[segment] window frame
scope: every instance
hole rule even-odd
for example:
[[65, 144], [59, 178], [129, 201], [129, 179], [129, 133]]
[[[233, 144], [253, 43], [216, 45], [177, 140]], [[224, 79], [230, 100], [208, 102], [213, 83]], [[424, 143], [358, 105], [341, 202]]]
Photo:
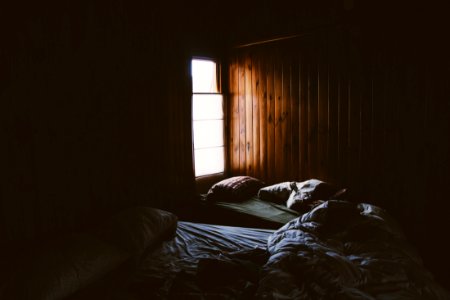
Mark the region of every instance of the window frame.
[[[190, 60], [191, 97], [191, 119], [192, 141], [192, 156], [194, 175], [198, 190], [202, 193], [206, 192], [209, 187], [214, 183], [226, 177], [228, 170], [228, 143], [227, 139], [228, 133], [228, 125], [227, 102], [226, 92], [224, 94], [224, 77], [225, 79], [223, 65], [221, 59], [216, 56], [204, 55], [191, 55]], [[203, 95], [222, 95], [223, 124], [223, 129], [222, 136], [223, 134], [224, 164], [224, 168], [223, 172], [208, 174], [197, 176], [195, 174], [195, 156], [194, 141], [193, 98], [194, 94]], [[193, 91], [192, 65], [192, 61], [197, 59], [200, 60], [208, 60], [214, 62], [216, 66], [217, 93], [197, 93]]]

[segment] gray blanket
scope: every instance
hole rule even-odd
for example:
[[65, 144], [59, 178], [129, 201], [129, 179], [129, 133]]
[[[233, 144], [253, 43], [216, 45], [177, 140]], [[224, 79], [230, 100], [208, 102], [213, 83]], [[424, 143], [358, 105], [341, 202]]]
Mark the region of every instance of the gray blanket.
[[403, 235], [395, 222], [380, 208], [367, 204], [357, 204], [335, 200], [326, 202], [298, 218], [288, 223], [271, 235], [268, 241], [269, 261], [264, 265], [256, 296], [261, 299], [450, 299], [449, 294], [433, 280], [431, 274], [424, 269], [421, 259], [405, 240]]

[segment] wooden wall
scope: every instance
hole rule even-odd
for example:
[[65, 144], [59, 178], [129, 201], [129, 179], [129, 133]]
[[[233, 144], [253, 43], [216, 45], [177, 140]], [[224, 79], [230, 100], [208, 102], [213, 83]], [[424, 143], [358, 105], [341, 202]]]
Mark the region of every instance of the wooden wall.
[[387, 209], [396, 216], [414, 242], [431, 252], [429, 241], [436, 236], [435, 230], [450, 225], [441, 209], [448, 208], [447, 182], [449, 178], [449, 137], [450, 86], [448, 61], [442, 48], [436, 45], [435, 35], [426, 36], [419, 45], [410, 34], [381, 36], [373, 28], [353, 25], [343, 25], [309, 32], [296, 38], [235, 48], [230, 58], [229, 145], [231, 175], [244, 174], [260, 178], [269, 183], [317, 178], [351, 188], [358, 201], [374, 203]]
[[316, 177], [339, 183], [349, 184], [359, 176], [351, 177], [350, 173], [360, 174], [363, 160], [369, 163], [373, 161], [375, 141], [368, 142], [373, 134], [375, 123], [375, 107], [372, 93], [373, 85], [373, 78], [363, 78], [364, 72], [361, 68], [361, 55], [347, 42], [351, 37], [344, 30], [332, 29], [332, 31], [323, 30], [292, 39], [236, 49], [230, 65], [230, 93], [230, 115], [231, 119], [230, 130], [230, 166], [233, 173], [247, 173], [261, 178], [270, 183], [290, 179], [298, 180]]
[[0, 11], [1, 32], [0, 71], [0, 244], [6, 246], [76, 230], [128, 206], [142, 204], [172, 209], [175, 191], [183, 191], [183, 201], [188, 201], [195, 191], [192, 167], [190, 119], [190, 95], [187, 51], [176, 26], [167, 18], [160, 16], [162, 8], [139, 0], [129, 4], [124, 0], [87, 2], [29, 3], [25, 7], [20, 3], [2, 3]]

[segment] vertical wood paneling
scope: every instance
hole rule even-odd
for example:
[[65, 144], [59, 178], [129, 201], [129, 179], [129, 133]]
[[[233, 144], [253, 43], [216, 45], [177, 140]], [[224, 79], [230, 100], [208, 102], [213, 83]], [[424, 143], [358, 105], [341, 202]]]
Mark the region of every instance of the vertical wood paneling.
[[268, 161], [268, 124], [267, 120], [268, 112], [268, 96], [267, 83], [268, 85], [267, 76], [267, 63], [261, 60], [260, 56], [258, 56], [257, 59], [259, 63], [259, 76], [260, 93], [258, 105], [260, 109], [260, 115], [259, 119], [260, 125], [260, 130], [259, 134], [260, 138], [260, 167], [259, 173], [261, 178], [265, 181], [267, 181]]
[[324, 43], [319, 44], [318, 59], [318, 73], [317, 71], [318, 101], [317, 107], [318, 112], [317, 127], [318, 127], [317, 148], [317, 156], [318, 164], [316, 173], [318, 178], [324, 178], [326, 175], [325, 171], [326, 171], [328, 164], [327, 156], [328, 138], [328, 84], [329, 86], [328, 77], [328, 66], [326, 54], [326, 47]]
[[300, 53], [299, 64], [299, 92], [300, 96], [299, 111], [299, 143], [299, 154], [300, 158], [299, 171], [299, 178], [306, 178], [309, 176], [308, 169], [308, 146], [307, 148], [308, 142], [307, 128], [308, 122], [308, 100], [307, 102], [308, 92], [307, 71], [308, 69], [306, 65], [307, 58], [305, 52]]
[[237, 61], [237, 58], [232, 58], [232, 63], [230, 63], [229, 70], [230, 79], [229, 82], [230, 86], [237, 87], [230, 93], [229, 98], [230, 103], [229, 116], [230, 122], [229, 126], [230, 130], [229, 147], [229, 168], [232, 173], [239, 173], [239, 163], [240, 153], [239, 149], [240, 145], [240, 133], [239, 128], [240, 124], [239, 103], [239, 69]]
[[308, 163], [308, 171], [309, 177], [318, 177], [318, 158], [317, 154], [318, 148], [318, 83], [318, 59], [313, 53], [314, 50], [318, 50], [311, 47], [308, 50], [309, 54], [308, 59], [309, 61], [307, 66], [308, 68], [308, 95], [307, 99], [308, 105], [308, 128], [307, 149], [308, 153], [307, 157]]
[[337, 174], [338, 170], [338, 143], [339, 139], [338, 135], [339, 121], [338, 117], [339, 101], [338, 76], [338, 68], [337, 63], [334, 59], [337, 54], [333, 51], [328, 51], [327, 53], [329, 62], [328, 67], [328, 126], [329, 134], [327, 154], [328, 160], [328, 164], [327, 168], [330, 174], [330, 181], [334, 182], [338, 182], [338, 178]]
[[238, 120], [239, 124], [239, 173], [246, 173], [246, 156], [247, 152], [246, 147], [246, 126], [247, 122], [246, 113], [246, 98], [245, 71], [246, 67], [245, 60], [245, 56], [243, 57], [238, 57], [239, 61], [238, 65], [239, 71], [238, 87], [239, 101], [239, 116]]
[[[347, 70], [344, 65], [343, 75], [338, 80], [338, 120], [338, 160], [338, 171], [347, 170], [347, 162], [348, 140], [348, 99], [350, 84], [348, 77]], [[343, 181], [347, 183], [348, 179], [347, 172], [342, 172], [341, 176]]]
[[[256, 120], [253, 112], [251, 125], [253, 137], [259, 133], [259, 155], [260, 170], [254, 169], [253, 175], [262, 178], [268, 183], [317, 178], [349, 187], [357, 200], [375, 203], [393, 212], [402, 223], [415, 222], [407, 227], [407, 231], [419, 233], [433, 231], [433, 225], [424, 228], [423, 223], [440, 224], [444, 222], [434, 221], [434, 202], [446, 195], [444, 182], [450, 177], [448, 142], [449, 128], [449, 91], [448, 60], [443, 59], [444, 51], [411, 41], [409, 45], [398, 39], [397, 34], [386, 37], [377, 36], [378, 30], [374, 28], [372, 34], [362, 33], [362, 28], [334, 28], [316, 32], [286, 41], [280, 41], [250, 46], [253, 56], [252, 80], [259, 80], [261, 91], [256, 91], [257, 97], [252, 100], [252, 110], [259, 110], [260, 120]], [[244, 57], [249, 48], [238, 48], [233, 55], [238, 58]], [[240, 112], [238, 117], [241, 125], [247, 117], [245, 113]], [[231, 90], [240, 88], [232, 85]]]
[[249, 53], [247, 53], [245, 57], [244, 73], [245, 87], [245, 123], [245, 141], [245, 166], [246, 174], [252, 176], [254, 175], [253, 164], [253, 160], [255, 152], [253, 145], [253, 132], [254, 122], [258, 121], [253, 119], [253, 108], [252, 71], [252, 61]]
[[274, 138], [275, 160], [274, 179], [282, 178], [283, 168], [283, 163], [284, 159], [283, 154], [283, 146], [282, 113], [282, 102], [283, 96], [282, 92], [283, 78], [282, 62], [279, 58], [275, 60], [274, 69], [274, 125], [275, 129]]
[[259, 61], [253, 55], [252, 60], [252, 96], [252, 110], [253, 130], [252, 134], [253, 140], [253, 168], [255, 174], [260, 174], [260, 152], [261, 154], [260, 145], [260, 134], [259, 136], [261, 122], [260, 117], [259, 106], [261, 93], [260, 86], [260, 80]]
[[[231, 69], [239, 69], [239, 80], [232, 82], [230, 87], [232, 95], [239, 95], [239, 110], [232, 109], [233, 113], [239, 115], [231, 117], [231, 128], [239, 126], [241, 145], [230, 149], [231, 153], [239, 149], [239, 165], [234, 158], [231, 163], [240, 166], [231, 168], [232, 174], [248, 174], [262, 179], [269, 183], [316, 178], [351, 187], [355, 194], [362, 195], [365, 200], [375, 202], [404, 216], [417, 214], [423, 208], [423, 204], [408, 205], [408, 198], [425, 197], [428, 189], [424, 188], [417, 192], [410, 188], [411, 184], [419, 185], [430, 176], [430, 164], [438, 164], [427, 156], [430, 140], [422, 137], [427, 135], [429, 129], [441, 126], [432, 118], [436, 106], [434, 102], [437, 83], [431, 80], [433, 74], [407, 56], [384, 48], [373, 50], [347, 32], [338, 30], [334, 33], [309, 35], [287, 43], [279, 42], [251, 47], [251, 62], [248, 55], [249, 48], [236, 50], [233, 63], [238, 65]], [[244, 147], [244, 140], [250, 148]]]
[[283, 165], [283, 173], [282, 178], [288, 177], [288, 176], [292, 178], [291, 166], [292, 162], [292, 135], [291, 104], [292, 100], [291, 91], [290, 84], [291, 86], [291, 69], [292, 64], [288, 56], [283, 63], [283, 129], [283, 136], [282, 140], [284, 141], [283, 146], [283, 154], [284, 158]]
[[299, 63], [298, 59], [295, 55], [291, 61], [290, 76], [290, 80], [289, 85], [291, 98], [290, 107], [291, 133], [290, 137], [291, 139], [291, 156], [288, 162], [290, 165], [290, 178], [296, 179], [300, 177], [300, 138], [299, 140], [300, 134], [300, 85], [298, 84], [300, 80], [299, 75]]
[[274, 179], [275, 163], [275, 101], [274, 78], [274, 62], [272, 58], [268, 58], [267, 63], [267, 93], [268, 97], [267, 114], [267, 159], [268, 163], [267, 174], [267, 181], [272, 183]]

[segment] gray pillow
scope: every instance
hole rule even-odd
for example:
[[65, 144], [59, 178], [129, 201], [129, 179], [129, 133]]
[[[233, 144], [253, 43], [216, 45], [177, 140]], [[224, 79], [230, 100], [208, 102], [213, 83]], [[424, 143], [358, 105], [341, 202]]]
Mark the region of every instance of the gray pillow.
[[343, 195], [347, 191], [334, 185], [317, 179], [311, 179], [306, 181], [294, 184], [291, 185], [292, 191], [286, 203], [286, 206], [291, 209], [295, 210], [300, 213], [304, 213], [308, 211], [327, 200], [332, 199], [342, 199]]
[[279, 204], [285, 204], [290, 195], [292, 191], [292, 185], [291, 187], [292, 182], [284, 182], [280, 183], [261, 188], [258, 192], [258, 197], [262, 200], [272, 202]]

